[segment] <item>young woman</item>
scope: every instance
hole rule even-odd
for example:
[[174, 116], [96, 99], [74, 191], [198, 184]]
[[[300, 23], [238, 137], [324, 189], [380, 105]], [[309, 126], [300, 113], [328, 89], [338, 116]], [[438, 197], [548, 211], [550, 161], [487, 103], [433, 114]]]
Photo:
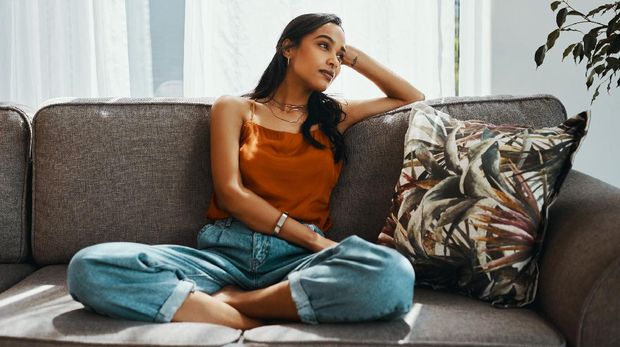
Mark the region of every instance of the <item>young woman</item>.
[[[211, 112], [211, 168], [215, 192], [205, 216], [211, 221], [198, 232], [198, 249], [176, 245], [151, 245], [123, 242], [113, 242], [90, 246], [79, 251], [70, 262], [67, 281], [72, 297], [94, 311], [113, 317], [156, 322], [185, 321], [216, 323], [242, 329], [260, 326], [272, 319], [298, 321], [312, 324], [394, 319], [406, 314], [412, 305], [414, 273], [410, 263], [394, 249], [368, 242], [354, 235], [336, 243], [325, 236], [332, 224], [329, 212], [329, 199], [346, 159], [343, 134], [352, 125], [370, 116], [424, 99], [424, 95], [405, 80], [346, 42], [340, 19], [335, 14], [302, 14], [287, 25], [278, 41], [274, 56], [253, 92], [242, 96], [222, 96], [213, 104]], [[344, 100], [332, 98], [323, 93], [338, 75], [344, 65], [371, 79], [385, 93], [385, 97], [367, 100]]]

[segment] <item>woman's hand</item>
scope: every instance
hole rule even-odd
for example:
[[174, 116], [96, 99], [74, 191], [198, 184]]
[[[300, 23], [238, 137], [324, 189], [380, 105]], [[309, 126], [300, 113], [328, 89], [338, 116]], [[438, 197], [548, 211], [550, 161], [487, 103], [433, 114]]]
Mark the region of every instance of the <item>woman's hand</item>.
[[394, 238], [382, 232], [381, 232], [378, 237], [377, 243], [380, 245], [387, 246], [385, 247], [395, 248], [395, 243]]
[[346, 47], [346, 52], [343, 58], [342, 65], [345, 65], [352, 68], [355, 67], [350, 65], [354, 64], [354, 60], [356, 65], [357, 62], [356, 59], [359, 55], [360, 51], [356, 48], [352, 46], [348, 45]]
[[318, 236], [316, 240], [310, 249], [311, 251], [315, 252], [315, 253], [327, 248], [338, 245], [338, 242], [336, 242], [330, 239], [324, 237], [318, 234], [315, 234]]

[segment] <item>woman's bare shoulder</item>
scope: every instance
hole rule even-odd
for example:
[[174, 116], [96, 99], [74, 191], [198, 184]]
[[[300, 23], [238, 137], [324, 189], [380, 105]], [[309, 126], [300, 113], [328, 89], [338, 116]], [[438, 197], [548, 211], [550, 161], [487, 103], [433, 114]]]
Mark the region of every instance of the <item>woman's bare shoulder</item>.
[[233, 114], [240, 117], [242, 122], [250, 118], [251, 107], [252, 105], [252, 100], [244, 97], [232, 95], [222, 95], [215, 100], [212, 107], [218, 113], [222, 112], [228, 115]]

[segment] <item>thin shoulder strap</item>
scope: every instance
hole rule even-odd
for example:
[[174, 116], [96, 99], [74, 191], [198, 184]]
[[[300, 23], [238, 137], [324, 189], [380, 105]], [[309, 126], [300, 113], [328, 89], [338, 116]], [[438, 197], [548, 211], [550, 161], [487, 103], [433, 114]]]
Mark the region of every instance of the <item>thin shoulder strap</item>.
[[251, 121], [253, 121], [254, 112], [255, 108], [255, 101], [251, 100], [250, 100], [252, 104], [252, 110], [251, 117]]

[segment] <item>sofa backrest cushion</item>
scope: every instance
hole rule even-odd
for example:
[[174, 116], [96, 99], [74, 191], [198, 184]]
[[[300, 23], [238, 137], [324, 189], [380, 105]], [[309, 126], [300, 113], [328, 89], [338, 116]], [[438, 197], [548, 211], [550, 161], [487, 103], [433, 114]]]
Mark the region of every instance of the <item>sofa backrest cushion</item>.
[[29, 191], [31, 135], [31, 122], [29, 112], [23, 106], [5, 103], [0, 103], [0, 246], [0, 263], [21, 263], [26, 261], [30, 255], [30, 231], [29, 210], [30, 206]]
[[33, 258], [39, 264], [68, 263], [74, 253], [86, 246], [107, 241], [122, 241], [195, 246], [197, 233], [206, 222], [202, 214], [206, 208], [211, 194], [209, 155], [208, 111], [212, 100], [172, 99], [77, 99], [50, 102], [36, 113], [33, 122]]
[[[384, 224], [389, 211], [392, 196], [402, 168], [405, 134], [407, 130], [411, 104], [402, 107], [362, 121], [349, 128], [345, 134], [349, 163], [344, 166], [338, 183], [332, 194], [331, 210], [333, 221], [333, 226], [330, 232], [331, 239], [340, 240], [351, 234], [355, 234], [374, 243]], [[474, 97], [449, 97], [423, 101], [428, 105], [462, 120], [477, 119], [497, 124], [522, 124], [531, 125], [537, 128], [558, 125], [566, 119], [566, 111], [560, 100], [546, 93], [526, 96], [501, 95]]]
[[[39, 109], [33, 120], [33, 257], [38, 264], [67, 263], [78, 250], [92, 244], [111, 241], [125, 241], [155, 244], [169, 243], [196, 247], [196, 234], [207, 221], [203, 216], [213, 191], [210, 170], [209, 136], [210, 108], [214, 98], [196, 99], [133, 99], [81, 99], [54, 101]], [[338, 184], [333, 192], [331, 209], [334, 225], [327, 235], [337, 241], [354, 233], [374, 243], [389, 210], [394, 187], [401, 171], [404, 135], [407, 129], [410, 104], [357, 123], [344, 134], [348, 147], [349, 163], [344, 167]], [[531, 124], [537, 126], [557, 125], [566, 118], [565, 107], [551, 95], [535, 95], [526, 97], [506, 96], [444, 98], [425, 101], [431, 105], [462, 119], [478, 118], [498, 123]]]

